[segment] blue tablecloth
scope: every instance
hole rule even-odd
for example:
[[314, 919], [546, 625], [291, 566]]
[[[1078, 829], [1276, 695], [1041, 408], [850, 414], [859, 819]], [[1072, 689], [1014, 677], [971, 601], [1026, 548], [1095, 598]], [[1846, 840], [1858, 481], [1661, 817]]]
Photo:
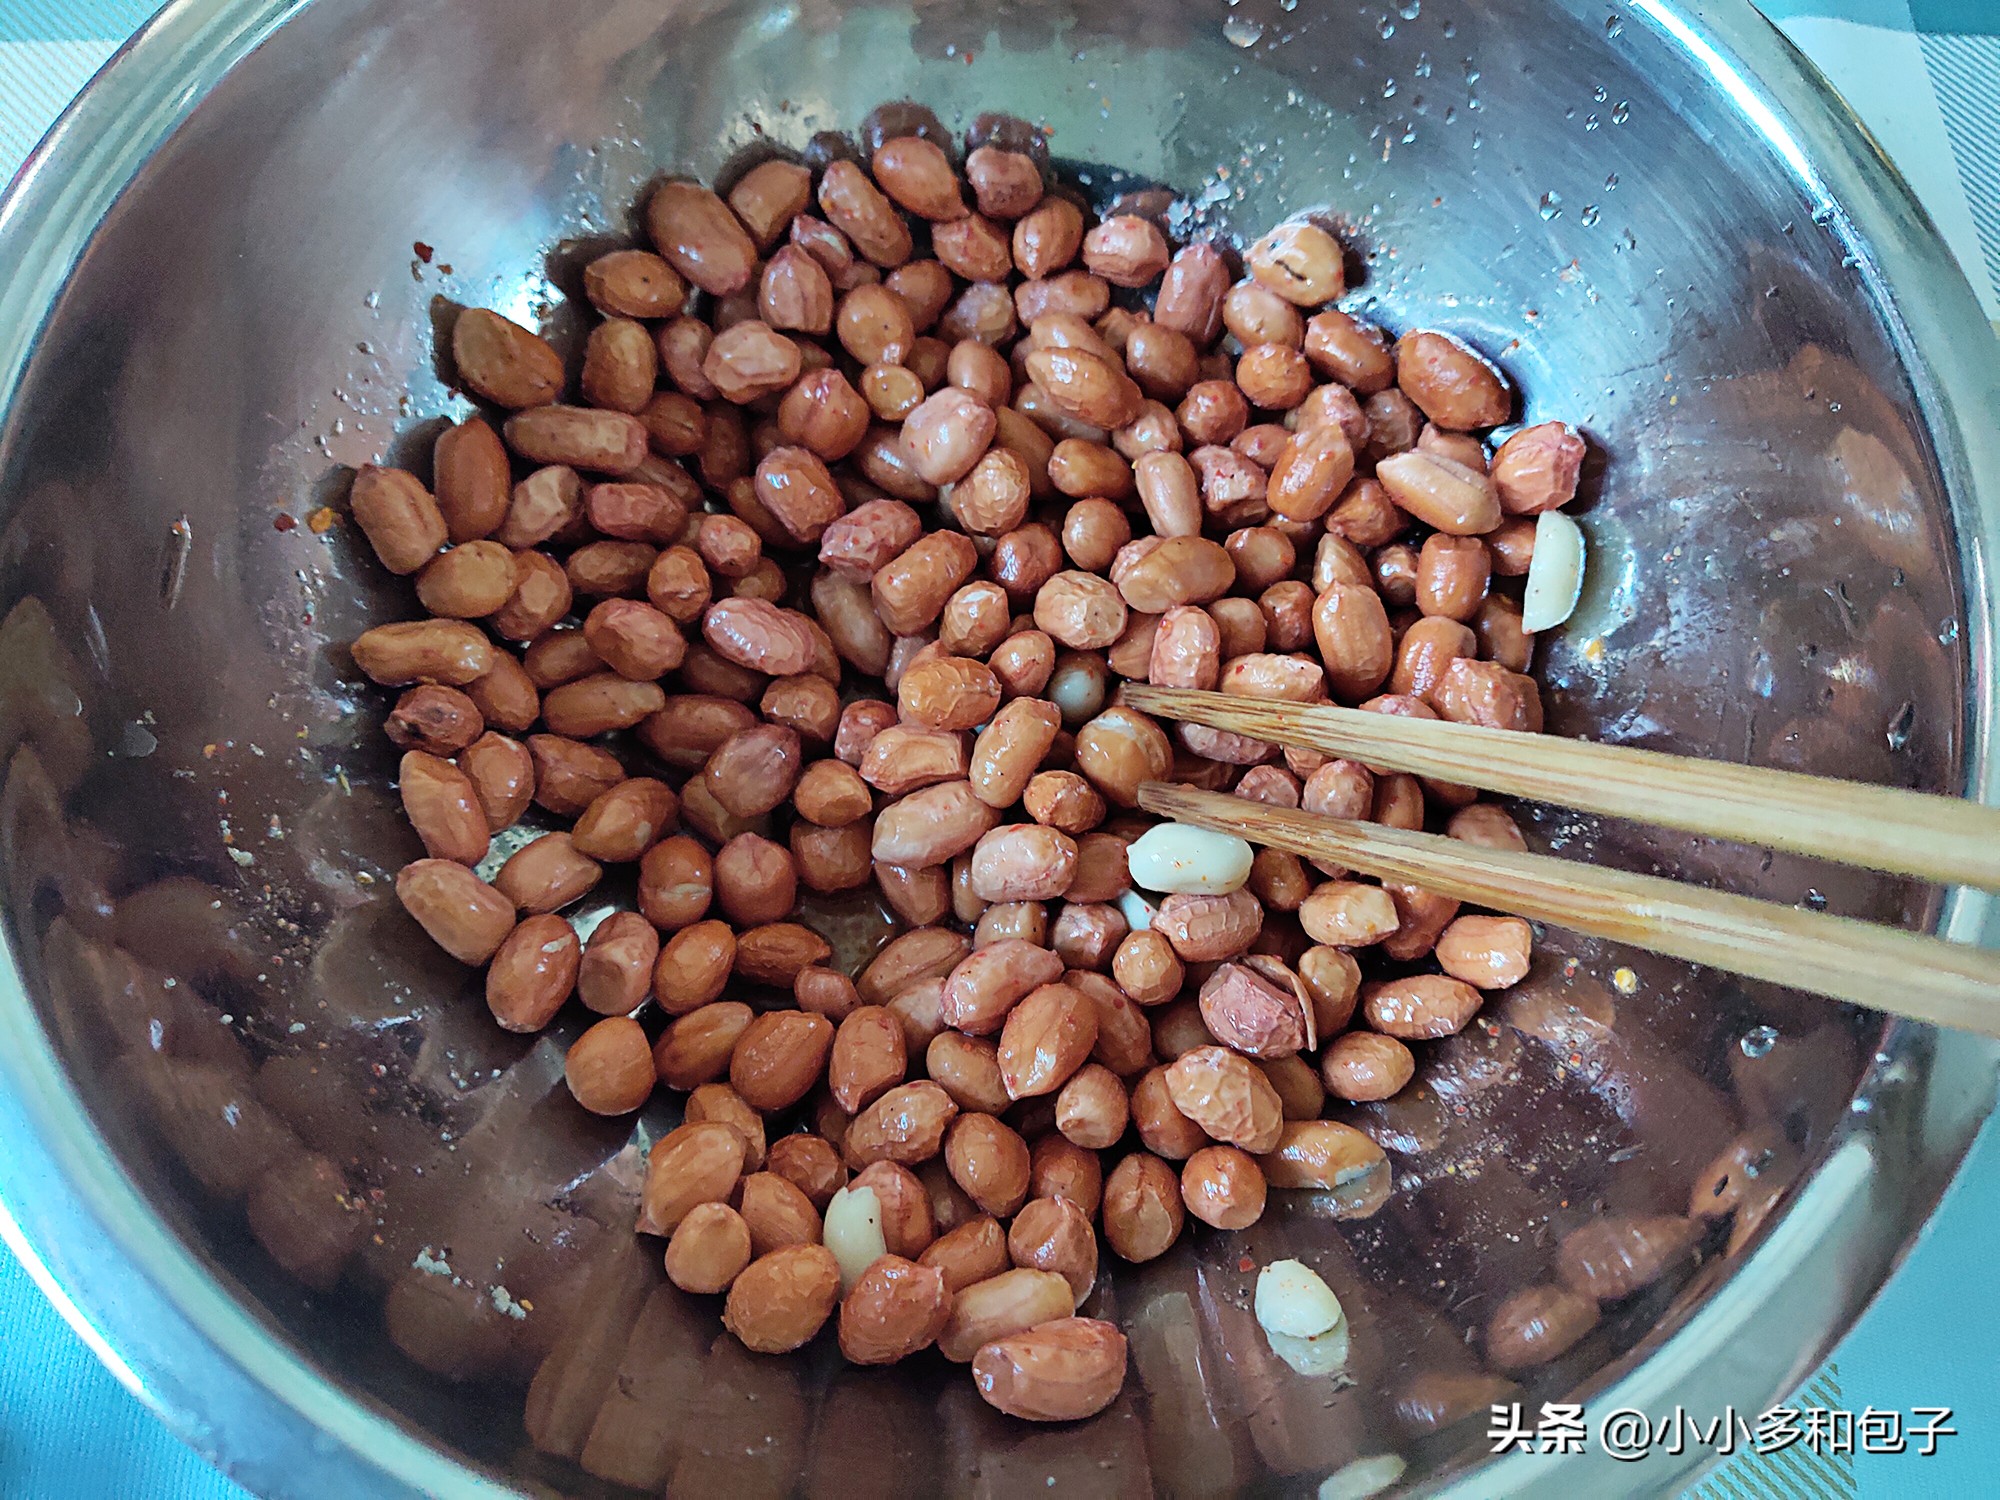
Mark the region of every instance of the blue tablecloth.
[[[1950, 1406], [1956, 1431], [1931, 1457], [1858, 1454], [1847, 1471], [1783, 1478], [1731, 1466], [1703, 1485], [1704, 1497], [1789, 1493], [1940, 1500], [1993, 1492], [2000, 1455], [2000, 1300], [1993, 1289], [1991, 1247], [2000, 1233], [2000, 1140], [1990, 1131], [1920, 1244], [1812, 1386], [1845, 1410]], [[1763, 0], [1764, 8], [1839, 85], [1920, 193], [1996, 320], [2000, 322], [2000, 0]], [[163, 1495], [189, 1500], [245, 1494], [177, 1441], [96, 1361], [13, 1258], [0, 1251], [0, 1496], [8, 1500], [125, 1500]], [[158, 7], [150, 0], [0, 0], [0, 181], [6, 178], [97, 65]]]
[[0, 1443], [0, 1495], [12, 1500], [246, 1500], [246, 1494], [173, 1436], [119, 1384], [60, 1317], [18, 1261], [0, 1249]]

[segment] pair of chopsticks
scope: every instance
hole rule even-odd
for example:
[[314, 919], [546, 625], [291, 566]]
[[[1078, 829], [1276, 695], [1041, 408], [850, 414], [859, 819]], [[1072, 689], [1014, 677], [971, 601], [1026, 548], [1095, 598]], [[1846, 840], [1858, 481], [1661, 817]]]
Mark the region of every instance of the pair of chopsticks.
[[[1319, 816], [1167, 783], [1149, 782], [1140, 789], [1140, 805], [1157, 814], [1392, 881], [1416, 884], [1462, 901], [1912, 1019], [2000, 1037], [2000, 954], [1898, 929], [1541, 855], [1481, 847], [1447, 837]], [[1936, 882], [2000, 890], [2000, 810], [1953, 798], [1464, 724], [1130, 684], [1124, 700], [1140, 711], [1494, 792]]]

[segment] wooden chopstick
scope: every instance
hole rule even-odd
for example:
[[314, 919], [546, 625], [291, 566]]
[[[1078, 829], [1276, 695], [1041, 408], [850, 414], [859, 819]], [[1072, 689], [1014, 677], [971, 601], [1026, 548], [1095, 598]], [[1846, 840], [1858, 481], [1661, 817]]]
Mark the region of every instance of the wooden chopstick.
[[1849, 919], [1541, 855], [1487, 848], [1446, 837], [1315, 815], [1173, 784], [1148, 781], [1139, 790], [1139, 805], [1157, 814], [1389, 880], [1417, 884], [1455, 899], [1920, 1021], [2000, 1037], [2000, 953]]
[[1124, 700], [1138, 710], [1523, 798], [1892, 873], [2000, 891], [2000, 809], [1955, 798], [1571, 739], [1381, 714], [1334, 706], [1277, 702], [1131, 683], [1123, 689]]

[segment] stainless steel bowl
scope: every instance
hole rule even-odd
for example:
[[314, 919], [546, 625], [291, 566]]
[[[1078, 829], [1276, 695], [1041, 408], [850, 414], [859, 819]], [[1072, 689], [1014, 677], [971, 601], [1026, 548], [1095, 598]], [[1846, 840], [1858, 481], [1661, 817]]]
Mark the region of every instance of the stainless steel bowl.
[[[0, 209], [0, 847], [10, 955], [0, 996], [0, 1228], [103, 1357], [193, 1443], [266, 1495], [604, 1491], [607, 1472], [680, 1493], [1130, 1491], [1302, 1490], [1356, 1457], [1401, 1454], [1409, 1483], [1496, 1492], [1666, 1489], [1705, 1457], [1484, 1459], [1481, 1421], [1425, 1431], [1411, 1389], [1443, 1370], [1480, 1401], [1475, 1333], [1498, 1296], [1546, 1275], [1557, 1236], [1598, 1212], [1682, 1208], [1694, 1174], [1743, 1125], [1778, 1131], [1804, 1168], [1765, 1226], [1627, 1304], [1519, 1397], [1701, 1413], [1762, 1408], [1804, 1376], [1870, 1297], [1943, 1188], [1994, 1095], [1994, 1048], [1555, 936], [1536, 978], [1369, 1126], [1396, 1149], [1397, 1191], [1373, 1219], [1299, 1201], [1247, 1242], [1319, 1263], [1353, 1312], [1353, 1384], [1290, 1385], [1235, 1339], [1238, 1242], [1195, 1238], [1162, 1267], [1107, 1275], [1103, 1307], [1148, 1332], [1127, 1399], [1091, 1425], [1023, 1436], [928, 1363], [899, 1378], [712, 1350], [713, 1309], [683, 1302], [629, 1232], [632, 1188], [649, 1131], [580, 1120], [560, 1088], [560, 1042], [499, 1036], [461, 970], [427, 955], [385, 884], [412, 847], [387, 794], [378, 695], [359, 685], [341, 643], [403, 602], [340, 526], [290, 525], [340, 496], [349, 464], [422, 454], [439, 418], [464, 409], [435, 372], [434, 315], [468, 302], [575, 332], [561, 303], [583, 249], [626, 233], [635, 190], [660, 167], [708, 174], [908, 96], [959, 125], [994, 107], [1045, 121], [1057, 157], [1170, 185], [1222, 232], [1327, 204], [1349, 224], [1364, 270], [1351, 304], [1390, 324], [1449, 327], [1501, 356], [1541, 416], [1575, 419], [1595, 440], [1586, 603], [1541, 661], [1557, 730], [1992, 798], [1996, 360], [1974, 300], [1923, 215], [1843, 107], [1742, 0], [1129, 1], [920, 7], [615, 0], [176, 0], [82, 97]], [[1543, 811], [1532, 821], [1552, 848], [1978, 939], [1984, 902]]]

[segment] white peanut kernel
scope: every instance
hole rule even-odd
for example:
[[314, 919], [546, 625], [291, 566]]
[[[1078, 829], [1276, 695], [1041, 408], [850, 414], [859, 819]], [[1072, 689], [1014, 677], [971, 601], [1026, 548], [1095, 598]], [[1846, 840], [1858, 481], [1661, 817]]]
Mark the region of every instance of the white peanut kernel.
[[1524, 588], [1522, 628], [1531, 634], [1552, 629], [1567, 621], [1581, 598], [1585, 563], [1585, 541], [1577, 523], [1561, 511], [1549, 510], [1537, 517], [1534, 550]]
[[1354, 1460], [1322, 1481], [1318, 1491], [1318, 1500], [1366, 1500], [1395, 1484], [1403, 1475], [1406, 1465], [1402, 1458], [1394, 1454], [1378, 1454]]
[[1295, 1259], [1283, 1259], [1267, 1265], [1259, 1274], [1254, 1296], [1255, 1319], [1268, 1332], [1310, 1340], [1328, 1332], [1342, 1321], [1343, 1311], [1337, 1298], [1317, 1272]]
[[824, 1245], [832, 1252], [840, 1269], [843, 1296], [850, 1291], [866, 1269], [887, 1252], [879, 1200], [872, 1187], [841, 1187], [831, 1196], [824, 1214], [822, 1236]]
[[1165, 823], [1148, 830], [1128, 847], [1128, 863], [1133, 886], [1158, 892], [1223, 895], [1240, 889], [1250, 875], [1253, 853], [1250, 845], [1241, 838], [1175, 823]]

